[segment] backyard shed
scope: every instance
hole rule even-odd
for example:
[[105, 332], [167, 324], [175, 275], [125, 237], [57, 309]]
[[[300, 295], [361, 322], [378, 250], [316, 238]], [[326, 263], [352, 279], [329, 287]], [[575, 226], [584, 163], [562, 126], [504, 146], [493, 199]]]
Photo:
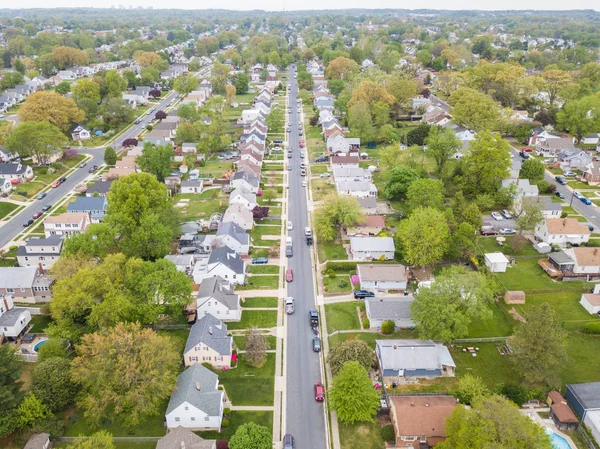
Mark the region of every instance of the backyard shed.
[[489, 268], [491, 272], [505, 272], [507, 268], [509, 261], [503, 253], [499, 252], [493, 253], [486, 253], [484, 257], [485, 257], [485, 265]]
[[504, 297], [505, 303], [508, 304], [525, 304], [526, 300], [526, 297], [524, 291], [506, 291]]

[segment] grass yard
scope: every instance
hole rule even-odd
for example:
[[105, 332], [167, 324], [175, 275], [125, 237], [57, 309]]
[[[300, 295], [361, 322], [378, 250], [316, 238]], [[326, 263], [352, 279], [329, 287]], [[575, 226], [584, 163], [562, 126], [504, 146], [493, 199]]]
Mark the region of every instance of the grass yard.
[[468, 337], [473, 338], [490, 337], [509, 336], [512, 332], [512, 326], [501, 308], [495, 303], [490, 306], [492, 313], [491, 319], [485, 320], [477, 320], [471, 323], [469, 327], [469, 333]]
[[[274, 226], [256, 225], [252, 231], [251, 230], [250, 237], [254, 240], [263, 240], [263, 236], [267, 235], [277, 237], [279, 240], [281, 233], [281, 226]], [[273, 244], [276, 242], [273, 240]]]
[[[515, 368], [510, 361], [510, 356], [504, 356], [500, 355], [495, 343], [480, 343], [474, 344], [470, 343], [463, 346], [458, 346], [449, 349], [457, 367], [456, 371], [457, 377], [467, 373], [482, 377], [480, 378], [491, 388], [495, 388], [498, 384], [509, 381], [518, 381], [518, 375], [515, 371]], [[463, 347], [475, 345], [480, 348], [475, 358], [471, 353], [462, 351]]]
[[200, 218], [208, 219], [214, 213], [223, 213], [228, 206], [228, 198], [218, 189], [209, 189], [200, 194], [180, 194], [175, 197], [175, 204], [177, 205], [180, 199], [187, 199], [189, 201], [185, 207], [177, 207], [182, 213], [184, 221], [195, 221]]
[[[16, 195], [25, 198], [30, 198], [36, 195], [46, 186], [40, 182], [35, 181], [33, 182], [23, 183], [16, 186]], [[21, 200], [23, 198], [15, 198]]]
[[237, 368], [219, 372], [219, 381], [224, 387], [233, 405], [245, 405], [249, 406], [268, 405], [273, 405], [274, 393], [275, 354], [267, 354], [267, 360], [263, 367], [259, 368], [249, 367], [241, 356]]
[[518, 259], [516, 264], [511, 267], [504, 273], [495, 273], [496, 279], [500, 281], [503, 287], [508, 290], [523, 290], [527, 294], [536, 292], [540, 293], [563, 292], [567, 291], [582, 293], [587, 288], [585, 282], [575, 281], [566, 283], [554, 281], [549, 277], [537, 263], [538, 258], [532, 258], [530, 259]]
[[32, 315], [31, 322], [33, 326], [29, 331], [29, 333], [43, 333], [52, 320], [50, 316], [46, 315]]
[[256, 225], [269, 225], [269, 224], [281, 226], [282, 225], [282, 221], [281, 219], [269, 218], [264, 218], [266, 219], [256, 220], [254, 221], [258, 224]]
[[356, 330], [360, 329], [360, 323], [357, 311], [357, 307], [364, 307], [364, 302], [356, 301], [349, 302], [326, 304], [325, 309], [327, 325], [327, 332], [331, 333], [336, 330]]
[[279, 274], [280, 267], [277, 265], [249, 265], [248, 268], [248, 273], [253, 274]]
[[[269, 411], [232, 411], [229, 417], [229, 426], [225, 428], [220, 432], [216, 431], [195, 432], [205, 439], [228, 440], [230, 439], [240, 425], [250, 422], [253, 422], [268, 428], [270, 433], [272, 432], [273, 424], [273, 413]], [[153, 448], [156, 446], [155, 442]]]
[[336, 190], [333, 184], [328, 183], [328, 179], [316, 178], [312, 178], [310, 184], [314, 201], [320, 201]]
[[374, 418], [374, 423], [363, 422], [359, 422], [351, 425], [347, 424], [339, 423], [339, 430], [341, 449], [379, 449], [386, 446], [381, 434], [381, 426], [378, 419]]
[[311, 173], [314, 174], [319, 174], [326, 173], [330, 170], [328, 170], [328, 165], [324, 164], [318, 164], [320, 165], [315, 164], [311, 164], [310, 167]]
[[342, 275], [331, 278], [328, 276], [324, 276], [323, 280], [324, 284], [325, 292], [330, 293], [348, 293], [352, 291], [352, 287], [349, 276]]
[[248, 298], [244, 298], [241, 303], [242, 307], [247, 308], [264, 308], [271, 307], [275, 308], [278, 307], [278, 297], [250, 297]]
[[189, 328], [184, 329], [168, 330], [157, 330], [157, 334], [170, 337], [175, 344], [176, 349], [178, 353], [183, 354], [184, 349], [189, 335]]
[[[113, 442], [115, 449], [155, 449], [156, 445], [156, 442]], [[67, 442], [55, 442], [52, 447], [57, 449], [66, 448], [73, 443]]]
[[243, 286], [238, 286], [235, 290], [243, 290], [266, 289], [277, 289], [279, 285], [279, 275], [268, 275], [262, 276], [246, 276], [246, 284]]
[[507, 236], [503, 246], [499, 246], [494, 236], [481, 236], [476, 238], [476, 243], [481, 254], [493, 252], [501, 252], [507, 256], [520, 257], [527, 257], [527, 256], [539, 258], [539, 253], [534, 248], [532, 244], [527, 240], [520, 249], [515, 253], [510, 243], [515, 239], [524, 238], [520, 236]]
[[259, 328], [271, 328], [276, 326], [277, 322], [277, 311], [259, 311], [245, 310], [242, 314], [242, 319], [238, 322], [234, 322], [228, 323], [228, 330], [241, 329], [249, 329], [255, 326]]
[[[240, 335], [238, 336], [234, 336], [233, 338], [236, 345], [239, 349], [240, 350], [245, 350], [246, 343], [246, 339], [247, 339], [245, 335]], [[266, 337], [267, 341], [268, 349], [274, 349], [276, 348], [276, 344], [277, 338], [274, 336], [269, 335], [267, 336]]]
[[348, 260], [348, 256], [344, 248], [341, 243], [334, 243], [318, 242], [318, 248], [319, 260], [321, 263], [330, 260]]
[[0, 219], [2, 219], [11, 213], [20, 206], [16, 204], [5, 202], [0, 202]]
[[367, 332], [345, 333], [341, 333], [328, 337], [330, 347], [349, 339], [359, 339], [364, 341], [374, 350], [376, 340], [399, 339], [418, 339], [418, 333], [414, 330], [403, 329], [401, 330], [389, 335], [385, 335], [377, 332]]

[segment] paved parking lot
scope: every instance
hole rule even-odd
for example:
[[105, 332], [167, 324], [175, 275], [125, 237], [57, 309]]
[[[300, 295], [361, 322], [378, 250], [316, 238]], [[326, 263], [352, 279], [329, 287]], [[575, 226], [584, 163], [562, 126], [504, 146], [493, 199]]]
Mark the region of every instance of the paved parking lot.
[[508, 228], [517, 229], [516, 223], [514, 219], [508, 219], [502, 218], [504, 219], [500, 221], [493, 219], [489, 214], [483, 216], [483, 223], [491, 225], [495, 229]]

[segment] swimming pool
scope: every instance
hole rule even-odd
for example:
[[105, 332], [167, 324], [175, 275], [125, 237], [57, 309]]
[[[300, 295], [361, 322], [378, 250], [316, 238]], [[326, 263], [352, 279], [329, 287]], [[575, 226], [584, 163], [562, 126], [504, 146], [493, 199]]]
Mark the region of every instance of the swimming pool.
[[41, 346], [47, 342], [49, 340], [42, 340], [35, 344], [35, 346], [33, 348], [34, 352], [37, 352], [40, 346]]
[[552, 431], [551, 429], [547, 428], [546, 427], [546, 431], [550, 437], [552, 445], [553, 445], [555, 449], [573, 449], [566, 439]]

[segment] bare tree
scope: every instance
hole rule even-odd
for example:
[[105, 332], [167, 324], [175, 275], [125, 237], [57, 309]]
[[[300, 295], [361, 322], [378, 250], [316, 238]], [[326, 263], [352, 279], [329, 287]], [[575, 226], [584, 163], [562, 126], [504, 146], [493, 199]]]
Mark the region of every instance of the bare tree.
[[259, 332], [257, 327], [253, 327], [246, 335], [246, 351], [244, 354], [244, 360], [251, 366], [258, 368], [262, 367], [266, 361], [267, 355], [268, 344], [265, 336]]

